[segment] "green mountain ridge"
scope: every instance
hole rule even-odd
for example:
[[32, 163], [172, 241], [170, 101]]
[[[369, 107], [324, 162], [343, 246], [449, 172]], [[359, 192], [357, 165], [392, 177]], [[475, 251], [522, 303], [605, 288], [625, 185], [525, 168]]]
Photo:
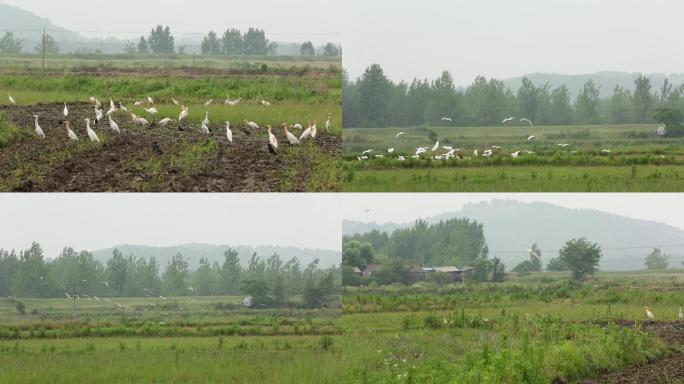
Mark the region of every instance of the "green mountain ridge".
[[[425, 219], [429, 224], [456, 217], [466, 217], [483, 223], [490, 256], [501, 257], [509, 270], [528, 257], [526, 251], [533, 243], [537, 243], [542, 251], [542, 261], [545, 266], [550, 259], [557, 256], [557, 252], [567, 240], [577, 237], [584, 236], [602, 246], [604, 256], [601, 261], [601, 269], [618, 271], [643, 269], [645, 256], [651, 251], [650, 247], [661, 246], [665, 252], [671, 254], [670, 267], [681, 267], [684, 256], [684, 230], [665, 224], [651, 221], [635, 219], [598, 211], [585, 209], [571, 209], [545, 203], [526, 203], [510, 200], [494, 200], [492, 201], [466, 205], [459, 211], [448, 212]], [[367, 223], [351, 221], [343, 221], [343, 234], [363, 233], [375, 230], [391, 233], [395, 229], [410, 227], [414, 223]]]

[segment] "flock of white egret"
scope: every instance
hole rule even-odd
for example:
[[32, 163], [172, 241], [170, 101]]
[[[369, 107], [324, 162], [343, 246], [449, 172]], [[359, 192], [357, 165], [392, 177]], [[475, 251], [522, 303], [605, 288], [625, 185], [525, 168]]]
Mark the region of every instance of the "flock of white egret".
[[[97, 127], [106, 114], [108, 119], [109, 129], [118, 134], [122, 133], [117, 122], [112, 117], [118, 110], [130, 115], [132, 122], [143, 127], [151, 125], [150, 120], [129, 111], [127, 107], [120, 101], [117, 105], [111, 97], [109, 101], [109, 109], [103, 114], [102, 102], [93, 96], [89, 99], [94, 108], [94, 119], [85, 118], [86, 132], [91, 142], [100, 143], [100, 139], [90, 125], [92, 121]], [[291, 124], [283, 123], [282, 127], [289, 146], [299, 145], [302, 141], [315, 139], [317, 132], [317, 122], [315, 119], [313, 124], [309, 121], [306, 129], [299, 123]], [[172, 104], [180, 106], [178, 121], [170, 117], [165, 117], [157, 121], [158, 125], [165, 127], [176, 121], [179, 130], [181, 122], [188, 118], [189, 107], [180, 103], [175, 98], [171, 98]], [[159, 112], [154, 106], [154, 99], [148, 95], [146, 103], [142, 101], [135, 101], [133, 106], [143, 106], [143, 110], [153, 119]], [[64, 125], [66, 129], [68, 138], [73, 141], [78, 141], [79, 139], [67, 119], [69, 115], [69, 111], [66, 101], [63, 109]], [[276, 153], [278, 148], [278, 139], [273, 133], [272, 125], [264, 125], [268, 130], [268, 147], [270, 152]], [[253, 121], [245, 120], [241, 130], [247, 134], [252, 134], [251, 130], [259, 131], [262, 126]], [[210, 128], [209, 111], [206, 111], [199, 130], [206, 135], [211, 134]], [[39, 123], [39, 115], [33, 115], [34, 119], [35, 131], [39, 138], [47, 138]], [[225, 121], [226, 139], [232, 144], [234, 139], [230, 121]], [[227, 98], [224, 103], [227, 106], [235, 106], [243, 100]], [[325, 122], [325, 130], [329, 132], [332, 126], [330, 113]], [[262, 99], [259, 103], [266, 107], [272, 106], [270, 102]], [[289, 129], [302, 131], [298, 138]], [[204, 103], [205, 108], [213, 103], [213, 98]], [[16, 100], [9, 94], [9, 99], [12, 104], [16, 104]]]

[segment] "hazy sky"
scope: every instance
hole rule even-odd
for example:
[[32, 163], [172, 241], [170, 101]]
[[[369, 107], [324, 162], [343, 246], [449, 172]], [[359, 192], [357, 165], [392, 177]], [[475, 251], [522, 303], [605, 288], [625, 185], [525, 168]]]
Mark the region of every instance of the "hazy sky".
[[340, 202], [342, 219], [382, 223], [388, 222], [403, 223], [447, 212], [460, 210], [464, 204], [499, 199], [517, 200], [524, 202], [545, 202], [569, 208], [594, 209], [633, 218], [644, 219], [668, 224], [684, 229], [684, 194], [668, 194], [664, 193], [652, 194], [627, 193], [619, 194], [597, 193], [561, 193], [533, 194], [516, 193], [500, 194], [468, 193], [464, 194], [428, 193], [411, 194], [405, 193], [388, 194], [372, 193], [363, 194], [345, 194]]
[[150, 1], [128, 0], [78, 0], [58, 1], [36, 0], [0, 0], [0, 3], [10, 4], [32, 12], [51, 21], [55, 24], [71, 30], [82, 31], [83, 36], [98, 37], [104, 35], [94, 31], [105, 31], [104, 36], [112, 36], [128, 39], [149, 33], [150, 29], [157, 24], [169, 25], [174, 34], [193, 32], [223, 31], [230, 27], [244, 30], [254, 27], [265, 29], [269, 40], [296, 42], [310, 40], [317, 44], [331, 41], [336, 43], [340, 42], [340, 19], [333, 11], [334, 0], [291, 0], [287, 1], [271, 0], [246, 1], [196, 0], [191, 1], [183, 0]]
[[55, 257], [64, 246], [92, 250], [119, 244], [178, 245], [196, 242], [217, 244], [290, 246], [336, 250], [341, 248], [341, 222], [337, 197], [332, 194], [126, 194], [0, 194], [0, 211], [2, 215], [0, 222], [0, 248], [27, 249], [33, 241], [38, 241], [50, 257]]
[[684, 67], [684, 52], [679, 48], [684, 31], [684, 3], [672, 0], [519, 0], [515, 1], [493, 0], [372, 0], [348, 0], [343, 2], [342, 19], [347, 21], [343, 26], [344, 64], [354, 79], [371, 63], [380, 63], [392, 80], [419, 78], [435, 78], [445, 69], [451, 71], [457, 85], [469, 85], [478, 74], [502, 79], [534, 72], [551, 72], [571, 74], [609, 70], [633, 72], [682, 72]]

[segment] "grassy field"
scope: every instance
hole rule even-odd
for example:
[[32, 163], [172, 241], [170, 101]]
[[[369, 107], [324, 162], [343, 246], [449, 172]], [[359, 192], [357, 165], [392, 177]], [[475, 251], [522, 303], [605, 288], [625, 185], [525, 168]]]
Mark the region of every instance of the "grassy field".
[[[669, 340], [668, 326], [677, 323], [678, 308], [684, 301], [682, 273], [645, 274], [617, 273], [599, 274], [595, 280], [579, 284], [570, 283], [566, 274], [537, 273], [528, 275], [500, 284], [466, 284], [442, 286], [422, 283], [411, 287], [396, 286], [355, 288], [347, 287], [343, 296], [344, 358], [348, 368], [343, 383], [543, 383], [560, 382], [567, 383], [593, 378], [603, 373], [619, 371], [630, 365], [657, 362], [669, 356], [680, 356], [683, 348]], [[656, 316], [656, 322], [646, 321], [644, 305], [649, 305]]]
[[[178, 297], [165, 300], [158, 298], [117, 298], [70, 301], [66, 299], [0, 299], [0, 366], [0, 382], [29, 383], [41, 382], [72, 383], [76, 382], [131, 383], [213, 382], [288, 383], [335, 383], [343, 370], [339, 363], [341, 357], [339, 317], [339, 310], [331, 309], [308, 310], [295, 308], [251, 310], [239, 307], [239, 297]], [[17, 301], [25, 305], [25, 314], [17, 311]], [[26, 368], [40, 365], [38, 370]], [[76, 317], [74, 321], [74, 304], [76, 304]]]
[[[393, 128], [343, 129], [343, 191], [419, 191], [548, 192], [571, 191], [606, 192], [639, 191], [680, 191], [684, 189], [684, 182], [680, 176], [684, 169], [684, 138], [661, 138], [654, 134], [656, 125], [604, 125], [600, 126], [481, 127]], [[457, 148], [456, 157], [443, 156], [449, 151], [442, 146]], [[413, 158], [417, 147], [427, 147], [427, 152]], [[434, 142], [429, 136], [438, 138], [441, 147], [432, 153]], [[494, 152], [490, 157], [481, 156], [487, 148]], [[533, 142], [526, 139], [531, 135], [537, 137]], [[403, 131], [405, 135], [395, 138], [396, 134]], [[518, 157], [510, 156], [517, 151]]]
[[[340, 69], [335, 65], [311, 67], [306, 59], [275, 71], [237, 67], [228, 69], [183, 67], [135, 68], [123, 71], [119, 66], [76, 68], [66, 67], [62, 70], [17, 72], [15, 67], [0, 67], [0, 94], [10, 94], [19, 105], [11, 105], [8, 97], [0, 98], [0, 157], [8, 168], [0, 170], [0, 190], [68, 191], [340, 191], [341, 115]], [[94, 127], [103, 144], [98, 150], [84, 140], [70, 144], [61, 123], [63, 102], [70, 108], [69, 120], [78, 137], [86, 139], [84, 117], [94, 118], [94, 112], [88, 103], [91, 96], [99, 98], [108, 110], [110, 98], [125, 105], [132, 112], [149, 120], [152, 126], [144, 128], [134, 125], [129, 114], [119, 110], [112, 116], [122, 130], [121, 136], [110, 132], [106, 118], [103, 126]], [[281, 124], [317, 122], [319, 135], [314, 139], [289, 149]], [[255, 122], [261, 126], [272, 125], [281, 148], [277, 155], [269, 155], [266, 129], [254, 131], [245, 128], [244, 120]], [[180, 108], [172, 103], [172, 98], [189, 107], [189, 116], [182, 124], [172, 123], [170, 128], [155, 124], [162, 118], [178, 119]], [[41, 142], [34, 133], [33, 114], [37, 114], [47, 139]], [[200, 123], [208, 112], [210, 133], [208, 137], [200, 132]], [[148, 95], [155, 100], [156, 116], [145, 112]], [[225, 121], [231, 122], [234, 140], [231, 144], [226, 137]], [[237, 106], [224, 106], [224, 99], [243, 99]], [[331, 115], [331, 130], [325, 131], [325, 120]], [[268, 100], [272, 105], [263, 107], [261, 100]], [[135, 101], [143, 101], [144, 105], [134, 106]]]

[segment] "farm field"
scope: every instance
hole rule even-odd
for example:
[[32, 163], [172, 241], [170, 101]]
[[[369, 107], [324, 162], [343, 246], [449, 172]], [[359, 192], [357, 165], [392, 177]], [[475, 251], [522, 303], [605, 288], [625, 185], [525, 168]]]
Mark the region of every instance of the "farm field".
[[[0, 374], [0, 382], [28, 383], [48, 381], [58, 383], [82, 382], [86, 377], [89, 382], [169, 383], [174, 382], [276, 382], [289, 383], [308, 382], [335, 383], [342, 372], [339, 360], [342, 353], [340, 347], [339, 309], [246, 309], [239, 306], [240, 297], [213, 296], [207, 297], [132, 298], [115, 298], [95, 300], [39, 299], [19, 299], [25, 307], [25, 315], [16, 311], [17, 299], [2, 299], [0, 303], [0, 364], [4, 367]], [[73, 319], [73, 304], [76, 304], [76, 320]], [[25, 369], [40, 365], [40, 370]]]
[[[584, 191], [589, 192], [660, 191], [681, 191], [684, 187], [684, 181], [680, 176], [684, 170], [683, 138], [661, 138], [654, 134], [657, 125], [638, 125], [469, 127], [343, 129], [343, 191], [377, 191], [528, 192]], [[414, 158], [416, 150], [419, 146], [425, 148], [425, 152]], [[455, 156], [447, 156], [449, 148], [458, 149]], [[432, 152], [436, 137], [440, 147]], [[491, 156], [483, 156], [484, 150], [492, 150]], [[534, 140], [528, 140], [528, 136], [535, 136]], [[406, 132], [397, 138], [398, 132]]]
[[[0, 186], [1, 191], [333, 191], [340, 190], [341, 119], [340, 63], [329, 62], [326, 66], [298, 62], [270, 67], [270, 63], [231, 62], [228, 66], [166, 66], [157, 68], [132, 64], [129, 68], [117, 63], [100, 67], [49, 68], [44, 72], [32, 69], [18, 69], [14, 66], [0, 68], [0, 93], [12, 95], [18, 105], [11, 104], [7, 96], [0, 101]], [[101, 100], [105, 113], [112, 97], [117, 107], [122, 103], [131, 112], [148, 120], [151, 125], [143, 126], [134, 123], [129, 113], [119, 109], [111, 115], [121, 130], [121, 135], [113, 132], [105, 115], [103, 121], [92, 127], [101, 141], [100, 145], [90, 143], [86, 131], [85, 117], [95, 120], [94, 108], [89, 99], [94, 96]], [[306, 129], [308, 121], [317, 123], [318, 134], [314, 140], [303, 140], [301, 145], [290, 147], [280, 124], [302, 124]], [[164, 118], [178, 119], [181, 107], [172, 103], [172, 98], [189, 107], [188, 116], [180, 125], [176, 120], [165, 126], [157, 123]], [[269, 152], [267, 126], [271, 124], [279, 145], [276, 155]], [[47, 138], [42, 141], [34, 132], [34, 114], [39, 116], [39, 123]], [[69, 120], [79, 142], [69, 140], [62, 120]], [[210, 135], [203, 134], [199, 128], [208, 111]], [[226, 120], [231, 123], [233, 142], [229, 142], [226, 135]], [[242, 100], [235, 106], [223, 105], [226, 98]], [[261, 128], [247, 128], [244, 120], [256, 122]], [[159, 113], [151, 114], [143, 109], [154, 105]], [[326, 132], [325, 121], [331, 115], [331, 130]], [[66, 101], [70, 115], [65, 119], [62, 113]], [[263, 106], [260, 100], [268, 100], [272, 105]], [[146, 102], [148, 95], [154, 99], [153, 105]], [[303, 132], [291, 129], [292, 133], [298, 136]], [[145, 102], [135, 107], [136, 100]]]
[[[427, 283], [405, 286], [346, 287], [343, 298], [344, 357], [347, 368], [343, 383], [537, 383], [616, 382], [639, 383], [678, 383], [684, 381], [684, 321], [678, 318], [678, 309], [684, 302], [682, 274], [676, 271], [664, 273], [598, 273], [595, 279], [577, 284], [569, 282], [569, 273], [534, 273], [502, 283], [439, 285]], [[647, 320], [643, 306], [649, 306], [656, 320]]]

